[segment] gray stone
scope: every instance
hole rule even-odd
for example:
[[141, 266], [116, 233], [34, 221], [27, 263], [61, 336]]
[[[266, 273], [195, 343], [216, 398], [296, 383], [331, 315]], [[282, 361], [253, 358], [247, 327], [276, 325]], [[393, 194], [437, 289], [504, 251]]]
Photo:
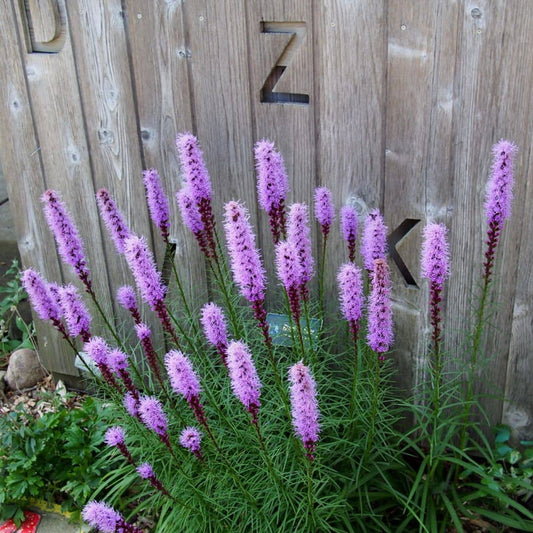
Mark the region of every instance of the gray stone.
[[39, 381], [45, 377], [46, 373], [40, 362], [37, 354], [34, 350], [26, 349], [19, 349], [12, 353], [9, 359], [5, 380], [9, 387], [13, 390], [28, 388], [36, 385]]

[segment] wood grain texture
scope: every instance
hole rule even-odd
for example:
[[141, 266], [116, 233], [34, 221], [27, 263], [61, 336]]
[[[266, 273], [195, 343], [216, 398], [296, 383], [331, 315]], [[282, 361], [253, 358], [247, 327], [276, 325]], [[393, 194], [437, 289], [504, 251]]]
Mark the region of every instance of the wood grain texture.
[[[3, 30], [0, 35], [2, 46], [5, 56], [3, 66], [0, 70], [0, 121], [2, 128], [0, 147], [0, 158], [18, 238], [18, 245], [23, 267], [31, 267], [39, 271], [50, 279], [62, 279], [58, 256], [47, 251], [55, 249], [53, 238], [47, 228], [37, 200], [45, 189], [44, 175], [38, 140], [33, 121], [30, 97], [27, 90], [23, 57], [26, 51], [20, 37], [14, 7], [9, 0], [1, 0], [0, 5], [0, 18], [3, 22]], [[63, 373], [78, 375], [70, 362], [72, 357], [51, 326], [35, 318], [36, 329], [39, 340], [39, 356], [46, 367]]]
[[[153, 245], [150, 222], [145, 200], [139, 144], [139, 135], [137, 126], [122, 7], [119, 0], [100, 2], [80, 0], [68, 4], [71, 41], [73, 49], [87, 138], [94, 191], [104, 188], [108, 190], [132, 231], [147, 238], [149, 245]], [[86, 198], [85, 210], [91, 214], [96, 223], [92, 229], [95, 234], [101, 233], [104, 246], [103, 255], [105, 268], [97, 273], [108, 280], [110, 293], [103, 296], [110, 301], [116, 324], [127, 324], [131, 319], [128, 312], [116, 303], [114, 296], [121, 285], [134, 283], [123, 256], [117, 253], [109, 234], [100, 218], [93, 192]]]
[[197, 243], [188, 228], [183, 225], [174, 195], [181, 187], [180, 168], [174, 141], [178, 133], [194, 130], [191, 108], [192, 100], [189, 85], [189, 66], [191, 54], [184, 21], [184, 2], [158, 2], [158, 9], [153, 9], [142, 0], [127, 1], [126, 19], [130, 41], [132, 64], [144, 162], [146, 168], [157, 168], [162, 178], [171, 208], [171, 241], [176, 243], [175, 263], [183, 289], [194, 309], [200, 307], [207, 300], [205, 263]]

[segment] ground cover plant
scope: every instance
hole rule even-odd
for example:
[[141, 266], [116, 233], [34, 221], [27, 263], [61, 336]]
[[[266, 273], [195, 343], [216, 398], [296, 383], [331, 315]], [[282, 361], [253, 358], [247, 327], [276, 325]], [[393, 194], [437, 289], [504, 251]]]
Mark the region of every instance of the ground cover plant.
[[[140, 531], [132, 520], [147, 513], [155, 519], [155, 531], [391, 531], [464, 531], [468, 520], [483, 519], [504, 527], [533, 532], [533, 514], [499, 482], [488, 465], [498, 462], [492, 447], [471, 417], [478, 407], [474, 393], [474, 376], [483, 359], [480, 348], [497, 245], [511, 206], [515, 146], [506, 140], [495, 144], [486, 201], [487, 236], [478, 310], [474, 318], [468, 368], [448, 373], [440, 305], [450, 270], [448, 232], [444, 226], [430, 221], [425, 229], [421, 252], [421, 275], [429, 280], [431, 340], [427, 355], [427, 383], [419, 395], [405, 402], [394, 389], [391, 356], [394, 334], [386, 244], [387, 229], [379, 209], [370, 210], [360, 232], [358, 215], [352, 206], [342, 206], [339, 215], [347, 261], [339, 266], [327, 264], [327, 248], [336, 210], [327, 187], [317, 188], [313, 207], [300, 203], [285, 205], [289, 185], [280, 153], [268, 139], [255, 145], [258, 202], [270, 225], [276, 265], [264, 265], [245, 204], [230, 198], [224, 206], [222, 225], [213, 212], [211, 183], [197, 139], [191, 134], [180, 134], [176, 142], [182, 169], [182, 187], [175, 195], [184, 224], [191, 230], [202, 252], [209, 275], [210, 299], [198, 309], [192, 308], [172, 260], [159, 271], [145, 239], [132, 232], [106, 189], [97, 191], [98, 207], [116, 249], [130, 268], [135, 285], [120, 287], [116, 301], [130, 313], [135, 337], [124, 338], [100, 308], [78, 230], [58, 192], [49, 189], [42, 197], [46, 217], [63, 259], [76, 273], [87, 299], [73, 285], [59, 286], [27, 268], [22, 281], [40, 318], [50, 320], [87, 367], [115, 410], [115, 421], [104, 434], [110, 456], [123, 456], [123, 466], [103, 477], [93, 499], [83, 509], [83, 518], [101, 532]], [[143, 172], [150, 215], [171, 255], [168, 200], [156, 169]], [[324, 276], [332, 267], [337, 268], [338, 300], [344, 328], [337, 328], [338, 317], [324, 317]], [[318, 261], [311, 255], [310, 224], [318, 223], [322, 254]], [[151, 311], [165, 333], [165, 342], [158, 342], [145, 318]], [[107, 329], [103, 336], [94, 334], [97, 313]], [[522, 490], [529, 490], [527, 474], [516, 480]], [[416, 428], [405, 431], [405, 420], [414, 416]], [[268, 283], [266, 270], [275, 270], [277, 281]]]

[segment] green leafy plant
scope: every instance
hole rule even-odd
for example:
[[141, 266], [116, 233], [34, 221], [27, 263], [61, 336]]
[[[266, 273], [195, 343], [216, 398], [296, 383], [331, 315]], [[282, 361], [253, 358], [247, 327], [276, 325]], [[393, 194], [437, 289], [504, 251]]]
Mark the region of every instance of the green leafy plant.
[[108, 416], [100, 401], [87, 397], [79, 408], [70, 408], [61, 399], [55, 398], [54, 410], [36, 418], [31, 417], [21, 402], [15, 410], [0, 418], [0, 518], [4, 519], [14, 517], [18, 520], [22, 519], [22, 508], [31, 498], [51, 503], [59, 503], [65, 511], [77, 513], [100, 483], [100, 478], [111, 468], [112, 463], [99, 457], [103, 447], [103, 437]]
[[20, 304], [27, 299], [27, 295], [20, 281], [20, 270], [18, 261], [14, 260], [11, 266], [6, 272], [0, 282], [0, 364], [5, 363], [10, 353], [19, 348], [34, 348], [35, 333], [33, 322], [27, 323], [21, 314], [20, 309]]

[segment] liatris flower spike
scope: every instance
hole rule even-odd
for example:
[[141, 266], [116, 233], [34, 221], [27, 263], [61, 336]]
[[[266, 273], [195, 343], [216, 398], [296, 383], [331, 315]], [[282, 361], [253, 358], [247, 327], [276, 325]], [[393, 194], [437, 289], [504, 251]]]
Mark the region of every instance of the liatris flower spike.
[[119, 254], [124, 253], [124, 243], [131, 233], [129, 228], [125, 222], [121, 213], [107, 190], [102, 188], [97, 192], [96, 197], [101, 217], [112, 239], [116, 249]]
[[430, 280], [430, 290], [431, 324], [433, 329], [432, 338], [436, 353], [441, 338], [440, 315], [440, 311], [441, 293], [443, 289], [444, 282], [449, 275], [450, 266], [449, 263], [449, 246], [446, 238], [447, 228], [442, 224], [429, 224], [424, 228], [423, 235], [423, 242], [421, 256], [421, 275]]
[[146, 462], [138, 466], [136, 469], [140, 477], [148, 481], [155, 488], [163, 494], [169, 497], [171, 497], [167, 490], [165, 489], [160, 480], [156, 476], [150, 463]]
[[160, 401], [157, 398], [149, 396], [142, 396], [138, 405], [138, 412], [141, 420], [147, 428], [155, 432], [172, 453], [172, 450], [168, 435], [168, 426], [167, 419]]
[[290, 396], [292, 411], [292, 421], [295, 432], [301, 440], [306, 451], [306, 456], [310, 461], [314, 460], [314, 454], [319, 436], [319, 412], [316, 394], [316, 384], [308, 367], [301, 361], [293, 365], [289, 370]]
[[165, 243], [168, 243], [169, 233], [169, 222], [170, 216], [168, 200], [163, 190], [160, 177], [156, 169], [143, 170], [143, 180], [146, 192], [146, 197], [151, 219], [159, 229]]
[[297, 203], [291, 205], [289, 209], [287, 228], [287, 241], [291, 242], [295, 248], [300, 262], [300, 289], [303, 300], [307, 301], [309, 296], [308, 283], [312, 279], [314, 272], [314, 260], [312, 254], [312, 248], [310, 234], [308, 208], [305, 204]]
[[358, 227], [358, 218], [357, 213], [354, 207], [349, 205], [341, 207], [341, 228], [344, 241], [347, 243], [349, 258], [351, 262], [355, 262], [356, 250], [356, 243]]
[[98, 502], [93, 500], [88, 503], [83, 509], [82, 514], [83, 520], [102, 533], [142, 533], [142, 530], [126, 522], [122, 516], [111, 507], [102, 502]]
[[328, 236], [331, 226], [335, 216], [335, 211], [332, 199], [331, 191], [326, 187], [320, 187], [315, 190], [314, 201], [315, 216], [321, 227], [324, 237]]
[[172, 350], [165, 355], [165, 364], [172, 388], [176, 393], [183, 396], [193, 411], [199, 423], [205, 426], [207, 423], [204, 411], [199, 396], [201, 388], [199, 379], [194, 370], [191, 361], [181, 352], [177, 350]]
[[179, 440], [181, 446], [187, 449], [191, 452], [199, 459], [203, 461], [204, 459], [201, 448], [201, 439], [202, 435], [196, 428], [192, 427], [187, 427], [182, 431], [180, 435]]
[[387, 250], [387, 228], [384, 223], [383, 218], [378, 209], [370, 212], [366, 217], [363, 232], [361, 247], [361, 251], [364, 261], [364, 266], [367, 271], [372, 272], [375, 259], [385, 259]]
[[339, 296], [341, 311], [344, 317], [348, 322], [353, 341], [356, 342], [359, 328], [359, 323], [362, 313], [364, 299], [361, 272], [360, 268], [352, 263], [345, 263], [340, 268], [337, 277], [339, 289]]
[[484, 282], [486, 287], [490, 280], [494, 263], [495, 252], [503, 226], [504, 220], [510, 217], [513, 197], [514, 175], [514, 159], [518, 149], [511, 141], [502, 140], [493, 146], [493, 161], [490, 178], [488, 179], [485, 205], [486, 217], [489, 227], [487, 234], [487, 249], [485, 253], [484, 272]]
[[251, 352], [246, 344], [240, 341], [234, 341], [229, 344], [227, 351], [227, 360], [232, 389], [234, 394], [252, 416], [252, 423], [257, 423], [257, 416], [260, 405], [260, 397], [262, 385], [257, 374], [253, 361]]
[[150, 327], [140, 321], [135, 326], [136, 333], [140, 341], [149, 365], [162, 387], [164, 386], [159, 366], [157, 355], [153, 345]]
[[291, 241], [282, 241], [277, 244], [275, 252], [276, 254], [275, 259], [277, 274], [284, 287], [288, 295], [291, 313], [296, 323], [300, 321], [300, 299], [301, 275], [301, 266], [296, 248]]
[[112, 426], [106, 431], [104, 439], [107, 445], [111, 447], [116, 447], [131, 465], [135, 466], [135, 462], [128, 449], [125, 442], [125, 434], [124, 429], [120, 426]]
[[43, 209], [48, 224], [55, 238], [60, 256], [65, 263], [70, 264], [88, 292], [92, 295], [92, 285], [83, 248], [82, 240], [76, 227], [72, 221], [64, 203], [57, 192], [53, 190], [47, 190], [43, 195], [41, 199], [44, 205]]
[[128, 357], [121, 349], [112, 349], [107, 356], [108, 365], [113, 372], [120, 377], [126, 388], [136, 400], [139, 400], [139, 393], [136, 388], [127, 369], [128, 367]]
[[49, 289], [49, 285], [39, 273], [29, 268], [22, 272], [21, 282], [28, 295], [33, 307], [41, 320], [49, 320], [57, 327], [61, 326], [61, 319], [62, 313], [57, 301]]
[[224, 365], [226, 365], [226, 353], [228, 341], [227, 336], [227, 329], [225, 317], [222, 309], [214, 303], [211, 302], [204, 305], [201, 312], [201, 321], [204, 332], [207, 339], [217, 350]]
[[367, 341], [372, 350], [378, 353], [381, 361], [384, 357], [382, 354], [388, 351], [393, 341], [393, 333], [392, 310], [390, 296], [390, 280], [389, 267], [384, 259], [376, 259], [372, 269], [371, 288], [368, 307], [368, 326]]
[[134, 289], [131, 286], [127, 285], [119, 288], [117, 292], [117, 300], [120, 305], [125, 309], [129, 311], [134, 320], [136, 324], [140, 323], [142, 319], [138, 310], [137, 301]]
[[84, 342], [88, 342], [90, 338], [90, 325], [92, 318], [84, 303], [81, 299], [76, 288], [69, 283], [68, 285], [59, 287], [59, 295], [60, 305], [67, 324], [70, 335], [73, 337], [79, 336]]
[[108, 360], [107, 359], [110, 349], [105, 340], [100, 337], [94, 336], [87, 341], [84, 345], [84, 350], [96, 364], [102, 375], [102, 376], [107, 383], [119, 391], [121, 391], [121, 389], [114, 377], [112, 372], [108, 364]]
[[285, 234], [285, 202], [288, 189], [288, 181], [282, 156], [274, 147], [274, 143], [266, 139], [264, 139], [255, 143], [254, 152], [257, 175], [257, 182], [258, 202], [261, 208], [266, 211], [269, 217], [270, 228], [275, 245]]

